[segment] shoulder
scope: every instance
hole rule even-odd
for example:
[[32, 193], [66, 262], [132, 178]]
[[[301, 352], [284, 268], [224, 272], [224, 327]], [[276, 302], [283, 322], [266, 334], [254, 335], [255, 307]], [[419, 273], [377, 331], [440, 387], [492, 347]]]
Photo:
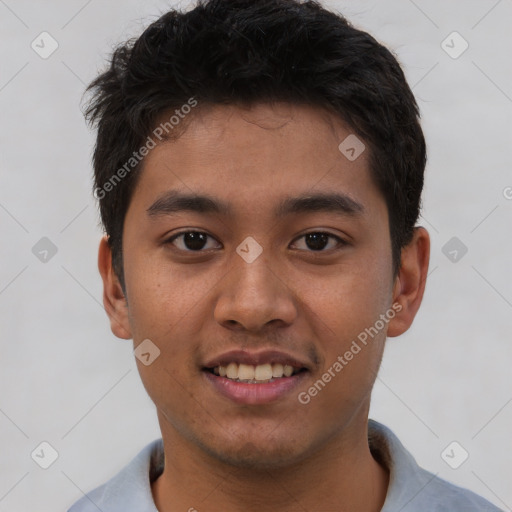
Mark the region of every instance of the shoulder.
[[107, 512], [157, 512], [151, 493], [151, 476], [162, 462], [163, 456], [163, 445], [161, 439], [157, 439], [146, 446], [120, 471], [106, 483], [94, 489], [83, 496], [70, 508], [68, 512]]
[[388, 468], [390, 475], [390, 480], [386, 499], [381, 512], [432, 512], [502, 512], [496, 506], [469, 490], [455, 485], [420, 467], [415, 460], [391, 430], [383, 425], [373, 420], [369, 420], [368, 431], [369, 444], [373, 455], [380, 463]]
[[427, 471], [422, 469], [424, 485], [411, 500], [410, 506], [404, 508], [403, 512], [414, 510], [416, 512], [422, 511], [437, 512], [451, 512], [455, 511], [474, 512], [502, 512], [501, 510], [480, 496], [469, 490], [455, 485]]

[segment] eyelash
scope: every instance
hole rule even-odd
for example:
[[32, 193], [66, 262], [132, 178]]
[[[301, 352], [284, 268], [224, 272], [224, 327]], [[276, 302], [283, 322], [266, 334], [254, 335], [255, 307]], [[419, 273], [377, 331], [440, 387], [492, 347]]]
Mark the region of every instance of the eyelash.
[[[327, 235], [330, 238], [334, 239], [338, 242], [338, 246], [330, 249], [325, 250], [323, 249], [318, 251], [308, 250], [305, 251], [311, 253], [316, 254], [324, 252], [328, 252], [339, 249], [344, 246], [349, 245], [346, 241], [339, 237], [328, 232], [322, 231], [310, 231], [299, 236], [294, 240], [298, 240], [308, 235], [313, 234]], [[193, 230], [187, 230], [175, 234], [164, 242], [167, 246], [168, 244], [173, 245], [173, 242], [178, 238], [186, 234], [192, 233], [196, 233], [203, 234], [210, 238], [214, 239], [214, 237], [205, 232]], [[191, 253], [200, 253], [207, 251], [203, 249], [195, 251], [188, 249], [183, 249], [177, 248], [178, 252], [179, 251]]]

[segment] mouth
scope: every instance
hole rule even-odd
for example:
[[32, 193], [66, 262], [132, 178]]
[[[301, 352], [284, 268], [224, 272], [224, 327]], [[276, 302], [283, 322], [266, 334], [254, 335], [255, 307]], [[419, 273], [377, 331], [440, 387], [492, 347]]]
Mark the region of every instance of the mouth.
[[231, 362], [226, 365], [219, 365], [212, 368], [205, 368], [204, 370], [214, 375], [228, 379], [235, 382], [251, 384], [260, 384], [274, 382], [279, 379], [289, 378], [302, 372], [307, 371], [306, 368], [298, 368], [288, 364], [284, 365], [280, 363], [267, 363], [258, 365], [240, 364], [236, 362]]
[[267, 351], [253, 354], [243, 351], [233, 351], [210, 361], [202, 369], [205, 377], [215, 390], [225, 397], [239, 404], [252, 405], [263, 404], [282, 399], [292, 391], [307, 375], [311, 369], [308, 364], [286, 354], [275, 351]]

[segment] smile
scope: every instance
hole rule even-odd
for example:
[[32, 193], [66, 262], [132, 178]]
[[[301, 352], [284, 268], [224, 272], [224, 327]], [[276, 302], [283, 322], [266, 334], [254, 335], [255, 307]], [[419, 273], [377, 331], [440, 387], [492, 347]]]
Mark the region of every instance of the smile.
[[262, 405], [280, 401], [288, 398], [296, 403], [294, 391], [310, 372], [305, 368], [300, 368], [278, 363], [268, 363], [256, 365], [240, 364], [233, 362], [226, 365], [219, 365], [212, 368], [204, 368], [202, 373], [208, 384], [216, 394], [233, 402], [240, 405]]
[[254, 384], [274, 382], [276, 379], [287, 378], [300, 372], [301, 368], [295, 368], [290, 365], [284, 365], [280, 363], [269, 363], [257, 365], [239, 364], [234, 361], [225, 366], [223, 365], [216, 366], [211, 370], [215, 375], [239, 382]]

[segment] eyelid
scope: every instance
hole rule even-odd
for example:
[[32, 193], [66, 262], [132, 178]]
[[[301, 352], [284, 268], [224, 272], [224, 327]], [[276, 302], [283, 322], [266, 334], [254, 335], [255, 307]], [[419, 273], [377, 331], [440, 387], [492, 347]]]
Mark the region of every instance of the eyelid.
[[[172, 235], [164, 240], [164, 245], [173, 245], [174, 240], [183, 235], [190, 233], [196, 233], [203, 234], [210, 238], [214, 240], [221, 245], [222, 245], [216, 238], [205, 231], [197, 229], [186, 229]], [[195, 251], [188, 249], [182, 249], [175, 247], [177, 251], [186, 252], [199, 254], [205, 252], [212, 249], [203, 249]]]
[[321, 234], [326, 235], [330, 238], [334, 238], [338, 242], [337, 246], [328, 250], [312, 251], [314, 250], [303, 251], [315, 254], [327, 253], [350, 244], [347, 241], [339, 236], [327, 231], [320, 229], [314, 229], [301, 234], [294, 239], [292, 243], [293, 243], [302, 238], [310, 234]]
[[[308, 231], [297, 236], [292, 242], [292, 244], [298, 240], [310, 234], [321, 234], [326, 235], [330, 238], [334, 238], [337, 242], [337, 246], [328, 250], [321, 250], [317, 251], [300, 249], [298, 250], [305, 252], [309, 252], [315, 254], [327, 253], [350, 244], [344, 239], [328, 231], [318, 229]], [[208, 232], [197, 229], [186, 229], [174, 234], [165, 240], [164, 244], [174, 245], [173, 242], [179, 237], [189, 233], [198, 233], [203, 234], [214, 240], [222, 246], [222, 245], [214, 236], [209, 234]], [[194, 250], [175, 248], [179, 251], [199, 254], [212, 249], [202, 249], [195, 251]]]

